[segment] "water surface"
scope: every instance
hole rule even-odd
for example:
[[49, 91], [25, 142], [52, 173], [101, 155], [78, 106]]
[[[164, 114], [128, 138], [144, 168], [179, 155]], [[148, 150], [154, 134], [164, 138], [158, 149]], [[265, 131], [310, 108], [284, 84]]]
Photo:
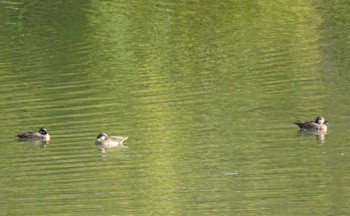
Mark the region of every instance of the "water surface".
[[[41, 2], [7, 1], [0, 3], [0, 43], [2, 48], [0, 52], [0, 127], [3, 133], [0, 169], [0, 215], [258, 215], [349, 215], [349, 132], [347, 128], [350, 85], [348, 40], [349, 4], [337, 1], [311, 1], [277, 1], [225, 2], [214, 1], [208, 2], [164, 1], [160, 3], [99, 1], [81, 2]], [[329, 132], [323, 141], [312, 135], [299, 134], [293, 120], [311, 120], [321, 114], [331, 122]], [[129, 137], [125, 148], [109, 149], [104, 153], [97, 150], [94, 141], [99, 132]], [[37, 129], [46, 126], [52, 138], [49, 144], [22, 142], [15, 138], [16, 132]]]

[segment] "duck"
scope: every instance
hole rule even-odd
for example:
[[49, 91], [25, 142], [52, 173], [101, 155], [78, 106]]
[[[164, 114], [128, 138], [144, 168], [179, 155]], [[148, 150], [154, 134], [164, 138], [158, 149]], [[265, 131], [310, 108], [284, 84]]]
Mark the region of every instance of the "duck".
[[105, 133], [100, 133], [97, 137], [95, 143], [98, 145], [102, 145], [108, 147], [112, 147], [123, 146], [123, 142], [128, 139], [128, 137], [118, 136], [109, 136]]
[[295, 124], [299, 127], [301, 131], [308, 131], [325, 132], [323, 133], [327, 132], [327, 127], [328, 121], [327, 121], [321, 116], [317, 116], [319, 117], [316, 117], [315, 121], [298, 121], [293, 123]]
[[40, 128], [39, 130], [27, 132], [22, 133], [18, 133], [17, 136], [19, 138], [27, 140], [35, 140], [48, 141], [50, 140], [50, 136], [45, 128]]

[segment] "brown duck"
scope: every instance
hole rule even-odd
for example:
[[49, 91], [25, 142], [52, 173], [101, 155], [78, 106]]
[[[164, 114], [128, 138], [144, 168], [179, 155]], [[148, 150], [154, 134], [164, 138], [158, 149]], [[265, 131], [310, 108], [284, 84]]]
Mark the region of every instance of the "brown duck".
[[312, 131], [327, 132], [327, 127], [328, 121], [327, 121], [323, 118], [324, 117], [318, 116], [315, 121], [298, 121], [293, 123], [299, 126], [300, 130], [305, 131]]
[[31, 140], [37, 140], [48, 141], [50, 140], [50, 136], [45, 128], [41, 128], [37, 131], [33, 131], [22, 133], [17, 134], [17, 137], [22, 139]]

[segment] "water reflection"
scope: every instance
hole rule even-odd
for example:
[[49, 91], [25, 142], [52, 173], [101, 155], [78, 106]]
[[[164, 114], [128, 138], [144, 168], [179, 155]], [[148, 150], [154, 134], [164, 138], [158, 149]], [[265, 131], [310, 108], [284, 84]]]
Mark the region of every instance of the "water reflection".
[[24, 139], [17, 138], [18, 140], [18, 142], [20, 142], [24, 144], [29, 145], [36, 146], [36, 145], [41, 147], [42, 148], [46, 148], [49, 143], [49, 141], [40, 140], [36, 140]]
[[317, 140], [321, 141], [325, 141], [326, 136], [327, 132], [321, 131], [304, 131], [300, 130], [299, 132], [298, 130], [298, 136], [315, 136]]
[[96, 149], [102, 153], [106, 153], [108, 151], [122, 151], [128, 149], [128, 146], [122, 145], [120, 145], [112, 147], [101, 144], [96, 144]]

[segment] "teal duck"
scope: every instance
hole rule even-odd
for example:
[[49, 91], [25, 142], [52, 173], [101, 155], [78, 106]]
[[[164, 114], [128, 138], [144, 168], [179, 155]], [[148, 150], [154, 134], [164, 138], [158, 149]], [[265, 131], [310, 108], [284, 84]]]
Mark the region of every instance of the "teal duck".
[[124, 141], [128, 139], [128, 137], [116, 136], [109, 136], [105, 133], [101, 133], [97, 136], [96, 140], [96, 144], [101, 145], [108, 147], [115, 147], [120, 145], [121, 146], [122, 146]]

